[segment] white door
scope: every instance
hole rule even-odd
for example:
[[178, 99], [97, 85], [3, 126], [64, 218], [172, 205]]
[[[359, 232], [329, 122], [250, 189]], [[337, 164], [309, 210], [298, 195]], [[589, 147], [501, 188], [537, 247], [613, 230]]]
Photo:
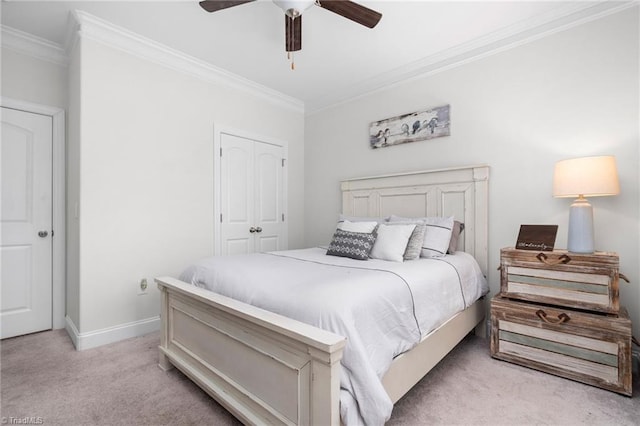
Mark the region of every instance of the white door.
[[253, 142], [233, 135], [223, 134], [221, 138], [221, 211], [221, 254], [241, 254], [253, 252], [253, 233], [249, 233], [250, 227], [255, 227], [253, 223], [253, 194], [254, 190], [253, 167]]
[[283, 147], [228, 134], [221, 134], [221, 195], [221, 218], [221, 254], [243, 254], [286, 249], [286, 242], [284, 236], [284, 214]]
[[52, 328], [52, 117], [10, 109], [2, 107], [1, 148], [1, 259], [1, 294], [0, 309], [1, 337], [5, 338]]
[[282, 147], [264, 143], [256, 142], [254, 146], [254, 206], [255, 240], [254, 251], [263, 252], [281, 250], [287, 248], [283, 236], [284, 221], [283, 210], [283, 162]]

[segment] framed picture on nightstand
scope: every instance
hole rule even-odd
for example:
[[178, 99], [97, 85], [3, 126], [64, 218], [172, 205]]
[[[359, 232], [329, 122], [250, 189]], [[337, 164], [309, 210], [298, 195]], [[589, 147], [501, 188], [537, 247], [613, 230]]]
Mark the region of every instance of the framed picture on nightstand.
[[540, 251], [553, 251], [555, 243], [558, 225], [521, 225], [516, 244], [516, 249]]

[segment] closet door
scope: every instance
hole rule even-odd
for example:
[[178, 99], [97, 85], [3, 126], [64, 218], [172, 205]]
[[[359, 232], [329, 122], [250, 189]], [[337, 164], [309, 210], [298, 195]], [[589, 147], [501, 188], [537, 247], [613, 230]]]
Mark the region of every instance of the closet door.
[[254, 192], [255, 196], [254, 200], [255, 244], [255, 251], [262, 252], [286, 249], [283, 239], [284, 218], [283, 213], [283, 162], [282, 147], [258, 142], [254, 142], [254, 169], [255, 175]]
[[254, 238], [250, 230], [254, 225], [253, 211], [254, 199], [254, 180], [253, 141], [232, 135], [224, 134], [221, 140], [221, 222], [221, 254], [246, 254], [254, 251]]
[[228, 134], [221, 134], [221, 160], [220, 164], [221, 176], [221, 201], [220, 254], [243, 254], [286, 249], [283, 208], [284, 198], [283, 147]]

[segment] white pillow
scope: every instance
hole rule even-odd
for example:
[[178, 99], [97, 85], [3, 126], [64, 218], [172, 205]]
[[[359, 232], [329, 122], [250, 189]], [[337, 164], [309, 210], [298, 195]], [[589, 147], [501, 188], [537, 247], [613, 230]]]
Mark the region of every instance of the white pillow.
[[452, 234], [454, 220], [453, 216], [449, 217], [433, 217], [411, 218], [405, 218], [392, 215], [389, 222], [408, 221], [414, 221], [418, 223], [426, 224], [426, 231], [422, 246], [421, 257], [425, 258], [434, 257], [440, 257], [445, 255], [448, 249]]
[[397, 225], [390, 225], [380, 224], [378, 227], [376, 240], [370, 254], [370, 258], [400, 262], [402, 262], [405, 251], [410, 237], [416, 226], [415, 224]]
[[426, 226], [426, 230], [422, 248], [421, 257], [440, 257], [445, 255], [448, 249], [451, 238], [454, 221], [453, 217], [444, 218], [436, 217], [427, 217], [424, 222]]
[[410, 237], [403, 257], [405, 261], [418, 259], [420, 257], [422, 250], [422, 246], [426, 230], [426, 225], [422, 223], [408, 222], [389, 222], [389, 225], [393, 226], [411, 224], [415, 224], [415, 228]]
[[337, 224], [339, 225], [336, 227], [344, 231], [362, 233], [372, 233], [378, 224], [378, 223], [374, 221], [364, 222], [353, 222], [346, 220]]

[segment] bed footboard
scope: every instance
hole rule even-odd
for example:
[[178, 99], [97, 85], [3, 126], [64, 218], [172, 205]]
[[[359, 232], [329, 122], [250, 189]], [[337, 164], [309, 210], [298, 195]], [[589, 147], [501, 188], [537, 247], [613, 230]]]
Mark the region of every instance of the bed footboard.
[[340, 365], [345, 338], [329, 332], [196, 287], [172, 278], [163, 277], [155, 280], [161, 292], [161, 343], [159, 349], [159, 366], [165, 370], [175, 366], [238, 418], [246, 424], [289, 424], [336, 425], [340, 423], [339, 411]]

